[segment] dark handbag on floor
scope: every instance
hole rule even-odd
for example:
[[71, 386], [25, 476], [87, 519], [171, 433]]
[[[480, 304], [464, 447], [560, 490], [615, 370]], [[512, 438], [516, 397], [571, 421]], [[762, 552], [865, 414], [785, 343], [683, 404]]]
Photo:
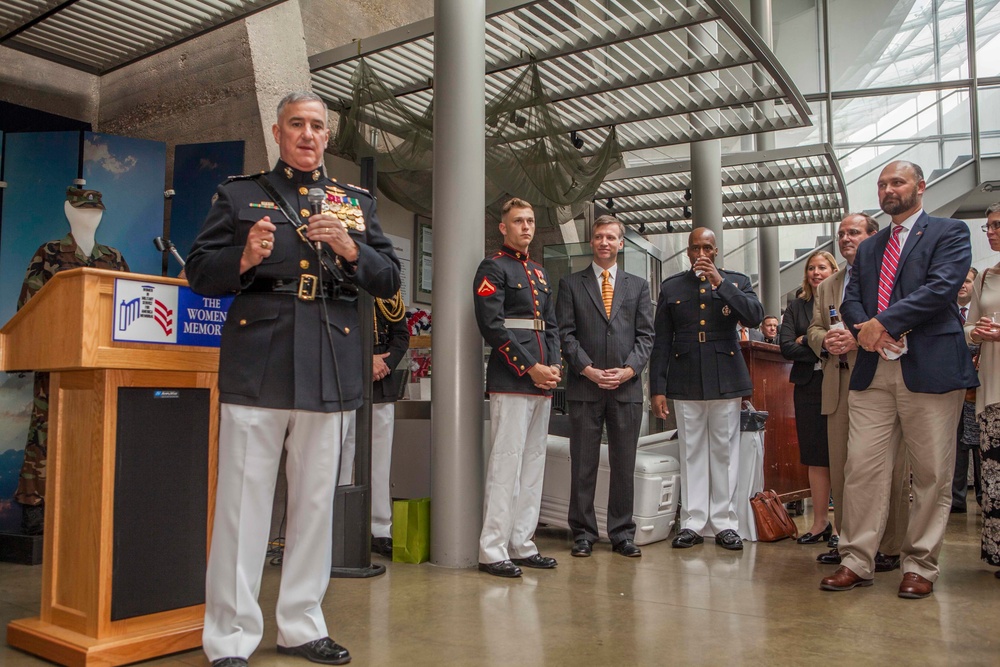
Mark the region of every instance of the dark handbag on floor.
[[788, 538], [796, 538], [798, 534], [797, 528], [789, 516], [783, 504], [773, 490], [767, 490], [758, 493], [749, 500], [754, 516], [758, 541], [765, 542], [773, 542]]

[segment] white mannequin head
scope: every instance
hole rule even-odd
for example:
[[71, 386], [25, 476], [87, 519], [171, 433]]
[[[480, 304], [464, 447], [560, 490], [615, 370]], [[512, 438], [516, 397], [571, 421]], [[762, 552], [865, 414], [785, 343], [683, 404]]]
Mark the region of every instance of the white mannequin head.
[[99, 192], [70, 188], [67, 193], [67, 200], [64, 204], [64, 211], [71, 228], [71, 232], [77, 245], [83, 254], [89, 257], [94, 249], [96, 231], [102, 219], [105, 210]]

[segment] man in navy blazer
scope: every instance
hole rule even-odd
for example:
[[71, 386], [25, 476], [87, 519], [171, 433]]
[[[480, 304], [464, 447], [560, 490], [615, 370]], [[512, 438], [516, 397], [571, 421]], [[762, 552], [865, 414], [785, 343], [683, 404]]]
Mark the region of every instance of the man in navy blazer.
[[563, 355], [568, 366], [566, 395], [571, 422], [571, 488], [568, 520], [575, 542], [570, 554], [577, 557], [590, 556], [593, 543], [599, 538], [594, 505], [595, 488], [600, 458], [602, 430], [607, 428], [610, 471], [607, 530], [614, 551], [628, 557], [639, 557], [642, 551], [634, 543], [636, 527], [633, 517], [635, 459], [643, 406], [643, 393], [640, 376], [649, 358], [653, 343], [653, 311], [648, 282], [642, 277], [626, 273], [617, 266], [616, 259], [624, 244], [624, 225], [612, 216], [604, 215], [594, 220], [591, 236], [593, 262], [584, 269], [561, 279], [556, 305]]
[[906, 456], [912, 467], [914, 501], [901, 551], [903, 578], [898, 595], [906, 599], [930, 596], [939, 573], [938, 559], [950, 510], [950, 486], [954, 465], [954, 436], [966, 387], [979, 386], [963, 334], [956, 296], [971, 265], [970, 231], [964, 222], [928, 216], [921, 208], [925, 184], [920, 166], [899, 160], [885, 167], [878, 178], [879, 206], [892, 217], [891, 225], [859, 244], [841, 310], [843, 321], [857, 337], [859, 349], [850, 384], [849, 407], [851, 417], [845, 479], [843, 523], [840, 544], [842, 567], [821, 582], [821, 589], [836, 591], [871, 585], [880, 532], [886, 520], [895, 450], [890, 446], [894, 427], [901, 427], [903, 443], [898, 455]]

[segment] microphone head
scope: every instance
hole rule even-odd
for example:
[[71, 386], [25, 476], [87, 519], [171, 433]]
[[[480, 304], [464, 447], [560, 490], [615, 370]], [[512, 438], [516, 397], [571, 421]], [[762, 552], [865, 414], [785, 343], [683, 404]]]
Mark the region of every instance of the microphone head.
[[166, 252], [168, 249], [168, 244], [162, 237], [158, 236], [153, 239], [154, 246], [161, 252]]
[[306, 197], [308, 202], [315, 207], [320, 206], [327, 196], [322, 188], [315, 187], [309, 189]]

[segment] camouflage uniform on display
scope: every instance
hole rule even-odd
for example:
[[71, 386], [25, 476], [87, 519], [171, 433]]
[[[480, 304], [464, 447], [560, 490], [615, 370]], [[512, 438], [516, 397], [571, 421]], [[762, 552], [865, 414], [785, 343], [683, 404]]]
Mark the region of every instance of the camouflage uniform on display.
[[[17, 304], [18, 311], [58, 272], [83, 267], [129, 271], [128, 265], [119, 251], [111, 247], [96, 243], [90, 256], [84, 256], [71, 233], [60, 239], [47, 242], [38, 248], [27, 269]], [[25, 506], [41, 506], [45, 495], [48, 413], [49, 373], [37, 372], [34, 379], [34, 396], [24, 460], [21, 470], [15, 500]], [[41, 530], [40, 515], [22, 523], [26, 532], [38, 534]]]

